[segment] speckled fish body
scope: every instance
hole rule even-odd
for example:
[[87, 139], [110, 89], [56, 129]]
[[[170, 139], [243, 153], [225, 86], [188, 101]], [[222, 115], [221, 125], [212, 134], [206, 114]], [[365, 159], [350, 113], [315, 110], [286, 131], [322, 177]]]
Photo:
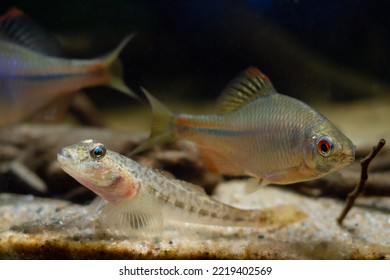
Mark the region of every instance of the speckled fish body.
[[302, 220], [306, 215], [294, 206], [285, 205], [272, 208], [257, 210], [245, 210], [232, 207], [215, 200], [208, 196], [201, 187], [175, 179], [159, 171], [143, 166], [128, 158], [107, 149], [102, 144], [92, 140], [87, 140], [64, 148], [58, 154], [58, 160], [63, 170], [108, 202], [103, 208], [101, 214], [101, 221], [107, 227], [122, 234], [129, 235], [159, 236], [162, 232], [165, 219], [207, 225], [256, 227], [273, 226], [280, 226]]
[[135, 153], [157, 144], [179, 139], [184, 139], [194, 142], [199, 149], [209, 169], [227, 175], [249, 175], [262, 179], [264, 184], [286, 184], [318, 178], [345, 166], [353, 161], [355, 148], [351, 141], [324, 116], [301, 101], [276, 92], [268, 78], [255, 68], [249, 68], [232, 82], [221, 95], [218, 105], [219, 113], [212, 115], [202, 115], [198, 116], [178, 113], [172, 113], [161, 103], [145, 91], [155, 113], [150, 139], [135, 150]]
[[117, 58], [119, 54], [133, 36], [129, 34], [113, 51], [106, 55], [95, 59], [70, 59], [61, 57], [62, 51], [56, 39], [47, 33], [32, 20], [25, 15], [20, 10], [13, 8], [0, 18], [0, 125], [19, 121], [30, 117], [35, 113], [55, 103], [62, 106], [69, 103], [74, 93], [84, 88], [100, 85], [107, 85], [134, 97], [133, 93], [123, 82], [121, 76], [121, 66]]

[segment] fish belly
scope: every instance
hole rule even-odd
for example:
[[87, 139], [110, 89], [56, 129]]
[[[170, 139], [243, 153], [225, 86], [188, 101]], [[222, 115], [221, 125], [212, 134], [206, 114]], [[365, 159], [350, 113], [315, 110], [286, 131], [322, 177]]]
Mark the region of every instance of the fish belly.
[[26, 78], [10, 79], [0, 78], [0, 125], [2, 125], [22, 120], [30, 116], [49, 105], [57, 99], [62, 96], [73, 93], [85, 87], [100, 84], [105, 78], [101, 74], [97, 73], [92, 75], [86, 75], [65, 77], [54, 79], [33, 79]]

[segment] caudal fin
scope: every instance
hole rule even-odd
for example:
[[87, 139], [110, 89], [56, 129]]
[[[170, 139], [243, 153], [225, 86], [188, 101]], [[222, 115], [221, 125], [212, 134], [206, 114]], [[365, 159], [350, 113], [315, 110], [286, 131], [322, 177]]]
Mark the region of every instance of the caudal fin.
[[299, 222], [308, 218], [308, 214], [295, 205], [289, 205], [284, 204], [278, 205], [273, 207], [265, 208], [258, 210], [249, 210], [254, 217], [257, 217], [256, 222], [253, 226], [264, 227], [283, 227], [290, 224]]
[[141, 88], [144, 93], [148, 99], [152, 107], [153, 115], [150, 135], [148, 140], [140, 145], [131, 152], [131, 155], [133, 155], [157, 145], [170, 142], [174, 139], [175, 130], [174, 121], [175, 116], [168, 108], [155, 98], [145, 89]]
[[103, 58], [104, 63], [107, 67], [109, 75], [109, 80], [107, 85], [136, 99], [140, 98], [124, 83], [123, 78], [123, 73], [122, 64], [119, 60], [119, 55], [124, 48], [128, 43], [137, 34], [131, 33], [122, 40], [121, 42], [116, 48]]

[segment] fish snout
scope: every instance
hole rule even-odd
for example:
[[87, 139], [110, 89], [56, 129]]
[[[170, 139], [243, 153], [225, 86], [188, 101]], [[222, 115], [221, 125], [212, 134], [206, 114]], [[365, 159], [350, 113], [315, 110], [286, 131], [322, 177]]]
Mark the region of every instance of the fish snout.
[[62, 165], [73, 161], [73, 158], [71, 154], [68, 150], [64, 148], [60, 150], [60, 151], [57, 155], [57, 159], [60, 163]]
[[353, 155], [347, 155], [344, 157], [342, 162], [345, 163], [351, 163], [355, 160], [355, 156]]
[[351, 163], [355, 160], [355, 145], [353, 145], [353, 147], [347, 152], [345, 152], [342, 158], [342, 162], [346, 164]]

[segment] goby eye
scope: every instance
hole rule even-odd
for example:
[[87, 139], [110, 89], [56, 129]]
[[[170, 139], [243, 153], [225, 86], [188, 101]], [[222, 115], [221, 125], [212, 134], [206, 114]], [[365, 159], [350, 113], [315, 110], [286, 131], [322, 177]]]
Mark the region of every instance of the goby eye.
[[106, 153], [106, 148], [101, 143], [90, 150], [90, 156], [94, 159], [100, 159], [104, 157]]

